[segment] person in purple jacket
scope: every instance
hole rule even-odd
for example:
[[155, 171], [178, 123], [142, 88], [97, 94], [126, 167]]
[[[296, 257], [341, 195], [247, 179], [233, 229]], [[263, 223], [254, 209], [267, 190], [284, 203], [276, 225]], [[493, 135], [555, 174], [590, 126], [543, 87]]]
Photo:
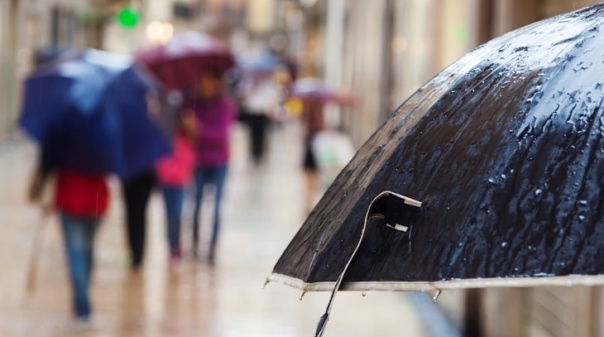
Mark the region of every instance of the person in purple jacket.
[[196, 149], [195, 192], [195, 201], [193, 231], [193, 254], [199, 257], [199, 229], [200, 213], [205, 186], [212, 185], [214, 189], [214, 213], [212, 233], [208, 256], [209, 263], [213, 266], [220, 227], [221, 202], [226, 179], [230, 152], [230, 130], [236, 119], [236, 108], [234, 102], [223, 93], [224, 83], [222, 73], [215, 71], [209, 70], [201, 74], [195, 91], [192, 98], [187, 103], [194, 112], [197, 124], [198, 138]]

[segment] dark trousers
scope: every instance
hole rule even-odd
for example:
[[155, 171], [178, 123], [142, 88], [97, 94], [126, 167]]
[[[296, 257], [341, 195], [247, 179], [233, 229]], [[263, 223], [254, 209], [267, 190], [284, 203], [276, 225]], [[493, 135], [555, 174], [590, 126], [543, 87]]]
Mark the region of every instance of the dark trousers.
[[139, 175], [129, 180], [122, 183], [123, 194], [125, 204], [127, 241], [129, 247], [132, 267], [137, 268], [142, 265], [144, 254], [146, 219], [146, 211], [151, 191], [155, 182], [155, 177], [153, 171], [149, 171]]
[[260, 163], [264, 156], [266, 144], [266, 133], [267, 127], [269, 123], [269, 118], [264, 114], [248, 114], [246, 118], [250, 128], [250, 152], [253, 159], [255, 163]]

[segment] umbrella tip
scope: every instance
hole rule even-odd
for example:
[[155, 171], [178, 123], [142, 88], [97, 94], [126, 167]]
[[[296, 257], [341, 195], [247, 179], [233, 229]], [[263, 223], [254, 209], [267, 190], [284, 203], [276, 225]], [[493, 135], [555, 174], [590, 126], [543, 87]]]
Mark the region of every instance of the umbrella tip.
[[433, 299], [432, 297], [434, 303], [437, 303], [438, 298], [440, 295], [442, 291], [439, 289], [437, 289], [435, 295], [434, 293]]
[[266, 278], [266, 279], [261, 289], [263, 290], [266, 289], [267, 286], [270, 282], [269, 278]]
[[319, 321], [315, 335], [315, 337], [320, 337], [322, 336], [325, 329], [325, 326], [328, 319], [329, 315], [330, 314], [326, 313], [322, 315]]
[[302, 301], [303, 299], [303, 298], [307, 292], [308, 291], [302, 291], [301, 296], [300, 294], [299, 300]]

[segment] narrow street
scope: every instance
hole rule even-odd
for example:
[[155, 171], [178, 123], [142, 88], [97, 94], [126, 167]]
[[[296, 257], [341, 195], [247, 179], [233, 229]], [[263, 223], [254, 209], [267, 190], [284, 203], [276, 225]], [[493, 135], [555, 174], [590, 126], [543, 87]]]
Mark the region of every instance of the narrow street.
[[[0, 267], [3, 271], [0, 280], [0, 336], [202, 336], [206, 337], [271, 336], [312, 336], [328, 301], [328, 293], [308, 293], [301, 302], [299, 292], [280, 284], [270, 284], [263, 290], [262, 285], [281, 253], [304, 219], [304, 190], [300, 168], [301, 148], [299, 132], [295, 125], [286, 125], [272, 133], [269, 158], [265, 167], [253, 170], [247, 159], [247, 144], [244, 131], [238, 128], [234, 134], [233, 153], [224, 207], [224, 220], [216, 266], [211, 268], [202, 260], [192, 260], [188, 254], [179, 266], [168, 266], [164, 228], [163, 203], [158, 193], [154, 194], [150, 205], [145, 266], [141, 273], [133, 273], [128, 268], [118, 184], [113, 182], [111, 211], [102, 224], [96, 247], [96, 264], [92, 292], [95, 315], [89, 327], [74, 323], [70, 316], [68, 283], [58, 223], [55, 216], [43, 221], [38, 210], [25, 202], [26, 186], [35, 157], [35, 147], [30, 143], [23, 142], [1, 145], [0, 153]], [[399, 293], [340, 293], [335, 303], [325, 336], [425, 336], [421, 322], [410, 303]], [[34, 249], [34, 238], [38, 226], [43, 226], [34, 287], [27, 289], [26, 283], [30, 258]], [[183, 237], [186, 253], [190, 244], [191, 203], [185, 206]], [[208, 224], [208, 211], [206, 207], [201, 224]], [[202, 241], [208, 238], [207, 227], [203, 227]]]

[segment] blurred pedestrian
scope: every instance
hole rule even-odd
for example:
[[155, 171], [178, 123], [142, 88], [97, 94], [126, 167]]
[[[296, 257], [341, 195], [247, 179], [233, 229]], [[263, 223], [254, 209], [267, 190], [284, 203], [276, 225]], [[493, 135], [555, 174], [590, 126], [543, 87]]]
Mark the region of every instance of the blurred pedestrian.
[[74, 315], [79, 319], [87, 321], [92, 312], [89, 296], [89, 288], [92, 276], [94, 253], [94, 241], [99, 224], [109, 205], [109, 190], [106, 175], [115, 174], [121, 177], [127, 177], [145, 167], [153, 166], [156, 160], [169, 152], [170, 146], [150, 117], [145, 95], [151, 87], [143, 73], [139, 72], [130, 56], [89, 49], [69, 55], [58, 54], [36, 55], [37, 67], [24, 81], [23, 99], [19, 124], [28, 134], [40, 144], [40, 158], [36, 174], [30, 189], [30, 200], [40, 200], [44, 184], [52, 177], [55, 184], [54, 193], [54, 207], [60, 215], [69, 272], [72, 286]]
[[195, 147], [197, 135], [195, 117], [193, 111], [189, 110], [183, 110], [180, 114], [176, 134], [173, 141], [173, 152], [170, 156], [160, 159], [156, 167], [156, 175], [163, 194], [165, 204], [167, 223], [166, 229], [169, 247], [170, 261], [174, 263], [180, 260], [182, 254], [180, 241], [182, 212], [185, 189], [187, 185], [191, 182], [195, 163]]
[[267, 130], [271, 121], [278, 113], [279, 107], [283, 100], [283, 91], [280, 85], [276, 82], [272, 72], [267, 72], [262, 74], [258, 74], [258, 78], [251, 81], [244, 90], [244, 96], [242, 106], [246, 121], [249, 127], [249, 141], [250, 155], [255, 165], [258, 165], [265, 159]]
[[[155, 173], [155, 169], [152, 165], [139, 171], [135, 175], [121, 180], [122, 193], [125, 210], [125, 226], [130, 268], [135, 271], [142, 267], [144, 260], [147, 219], [147, 210], [151, 194], [157, 182], [157, 178]], [[182, 99], [177, 92], [167, 92], [156, 83], [154, 88], [146, 94], [146, 101], [150, 116], [156, 119], [163, 135], [166, 139], [171, 139], [178, 122], [176, 116]], [[147, 139], [138, 134], [141, 144], [145, 144]], [[130, 131], [135, 134], [134, 130]]]
[[143, 265], [146, 233], [146, 215], [148, 203], [151, 193], [156, 181], [155, 173], [152, 168], [139, 173], [135, 176], [122, 181], [122, 189], [123, 199], [125, 206], [125, 218], [127, 243], [130, 255], [130, 266], [132, 270], [138, 270]]
[[[60, 128], [47, 129], [46, 141], [40, 144], [39, 157], [28, 192], [28, 197], [31, 202], [40, 204], [43, 208], [44, 216], [48, 216], [53, 210], [59, 212], [68, 271], [72, 293], [72, 311], [77, 320], [88, 321], [92, 312], [89, 292], [93, 269], [94, 251], [94, 242], [99, 224], [109, 205], [109, 190], [105, 174], [86, 173], [77, 170], [57, 167], [56, 162], [52, 157], [53, 147], [61, 145], [62, 139]], [[34, 60], [36, 67], [43, 67], [58, 61], [70, 52], [70, 48], [55, 49], [51, 48], [38, 51]], [[45, 192], [50, 184], [54, 185], [52, 200], [45, 200], [47, 196]], [[78, 111], [69, 111], [74, 113]]]
[[193, 252], [195, 256], [199, 256], [200, 211], [202, 207], [202, 201], [206, 187], [211, 186], [214, 192], [214, 207], [212, 232], [208, 255], [208, 260], [210, 264], [214, 263], [221, 222], [220, 210], [224, 187], [226, 181], [230, 150], [230, 131], [236, 117], [236, 108], [234, 102], [223, 93], [224, 82], [222, 72], [212, 69], [208, 69], [200, 75], [199, 81], [191, 98], [187, 103], [188, 107], [194, 111], [197, 129], [199, 135], [196, 150], [195, 191], [195, 200], [193, 234]]
[[94, 252], [94, 242], [100, 221], [108, 208], [109, 200], [109, 191], [106, 177], [102, 174], [94, 174], [62, 169], [57, 170], [44, 161], [46, 149], [42, 148], [41, 159], [29, 191], [30, 200], [34, 202], [41, 201], [44, 188], [50, 178], [54, 176], [54, 208], [60, 215], [67, 262], [72, 291], [72, 307], [74, 315], [78, 320], [87, 321], [92, 313], [89, 291], [93, 268]]
[[301, 117], [304, 130], [304, 138], [303, 165], [306, 189], [306, 205], [308, 213], [314, 205], [314, 199], [317, 192], [318, 184], [318, 165], [317, 156], [313, 149], [313, 142], [318, 134], [326, 128], [326, 124], [323, 111], [324, 103], [320, 98], [308, 98], [303, 101], [303, 107]]

